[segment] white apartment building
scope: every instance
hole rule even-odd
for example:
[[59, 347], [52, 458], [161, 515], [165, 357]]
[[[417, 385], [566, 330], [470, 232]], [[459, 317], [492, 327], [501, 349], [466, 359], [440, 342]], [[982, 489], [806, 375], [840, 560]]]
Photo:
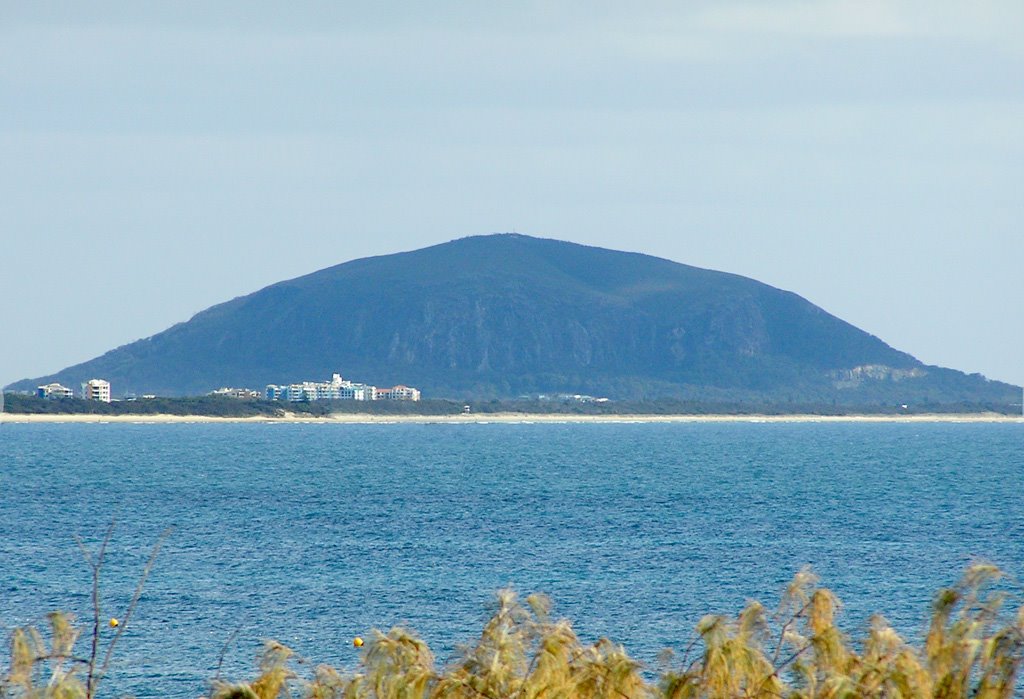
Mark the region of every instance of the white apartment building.
[[376, 387], [360, 384], [355, 384], [352, 383], [339, 389], [339, 394], [338, 399], [345, 400], [355, 400], [360, 401], [377, 400], [378, 398]]
[[88, 400], [100, 401], [109, 403], [111, 399], [110, 383], [101, 379], [92, 379], [81, 384], [82, 398]]

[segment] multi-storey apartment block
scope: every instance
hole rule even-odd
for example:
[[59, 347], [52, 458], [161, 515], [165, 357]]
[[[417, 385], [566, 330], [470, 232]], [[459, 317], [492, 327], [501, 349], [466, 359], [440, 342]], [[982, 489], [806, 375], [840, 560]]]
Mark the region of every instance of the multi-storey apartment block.
[[111, 402], [111, 396], [110, 383], [101, 379], [92, 379], [81, 384], [81, 395], [83, 399], [106, 402]]

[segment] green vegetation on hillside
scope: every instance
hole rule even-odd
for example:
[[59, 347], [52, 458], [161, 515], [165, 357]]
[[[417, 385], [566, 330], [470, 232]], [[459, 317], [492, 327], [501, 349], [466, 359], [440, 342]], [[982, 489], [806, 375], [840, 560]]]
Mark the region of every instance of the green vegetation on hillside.
[[[278, 642], [267, 642], [255, 678], [248, 681], [213, 680], [211, 699], [274, 699], [300, 696], [318, 699], [833, 699], [865, 697], [903, 699], [1010, 699], [1014, 694], [1024, 651], [1024, 607], [1014, 614], [1005, 610], [1007, 597], [994, 586], [1001, 574], [992, 565], [972, 565], [958, 584], [935, 595], [925, 637], [917, 645], [905, 642], [881, 617], [875, 616], [865, 637], [852, 640], [835, 624], [839, 601], [806, 570], [798, 574], [784, 592], [774, 613], [753, 601], [734, 618], [708, 614], [697, 623], [693, 641], [677, 655], [666, 653], [655, 682], [651, 670], [629, 656], [623, 647], [604, 637], [591, 645], [580, 641], [569, 622], [552, 617], [550, 603], [539, 595], [521, 601], [510, 590], [498, 593], [497, 607], [478, 638], [465, 647], [462, 658], [440, 668], [425, 641], [403, 628], [375, 632], [352, 671], [321, 665], [300, 675], [295, 652]], [[34, 628], [16, 629], [12, 637], [10, 666], [0, 681], [0, 696], [20, 698], [91, 699], [96, 693], [82, 676], [90, 665], [75, 652], [79, 631], [64, 614], [50, 615], [49, 639]]]

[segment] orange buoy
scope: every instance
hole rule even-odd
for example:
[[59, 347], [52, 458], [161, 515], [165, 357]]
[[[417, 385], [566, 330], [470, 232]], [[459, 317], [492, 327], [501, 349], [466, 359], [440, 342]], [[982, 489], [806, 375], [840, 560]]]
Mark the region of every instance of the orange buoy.
[[357, 648], [361, 647], [365, 644], [364, 643], [362, 638], [357, 636], [353, 640], [353, 646]]
[[108, 623], [111, 628], [115, 628], [119, 626], [119, 620], [115, 618], [111, 618]]

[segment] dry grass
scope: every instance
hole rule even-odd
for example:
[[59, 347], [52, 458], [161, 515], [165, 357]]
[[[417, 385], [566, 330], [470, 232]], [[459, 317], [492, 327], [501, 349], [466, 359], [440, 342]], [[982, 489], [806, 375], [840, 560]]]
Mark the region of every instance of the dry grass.
[[[313, 699], [623, 699], [658, 698], [831, 699], [862, 697], [905, 699], [1010, 699], [1014, 694], [1024, 650], [1024, 607], [1013, 614], [1005, 610], [1007, 599], [994, 585], [1002, 574], [990, 565], [969, 567], [959, 584], [936, 594], [926, 637], [918, 647], [907, 643], [880, 617], [874, 617], [866, 637], [854, 643], [836, 626], [837, 599], [807, 570], [796, 575], [773, 614], [754, 601], [734, 618], [707, 615], [697, 624], [695, 640], [678, 661], [666, 658], [667, 666], [656, 683], [649, 682], [623, 648], [604, 638], [589, 646], [578, 639], [568, 621], [551, 619], [547, 599], [534, 595], [521, 602], [511, 590], [498, 593], [496, 609], [476, 641], [465, 648], [457, 662], [439, 669], [427, 644], [405, 628], [375, 633], [354, 672], [319, 665], [309, 677], [298, 676], [292, 651], [279, 643], [267, 642], [255, 680], [233, 683], [214, 681], [210, 699], [277, 699], [281, 697], [309, 697]], [[18, 629], [12, 636], [10, 668], [0, 682], [0, 697], [89, 698], [84, 678], [89, 662], [72, 654], [79, 633], [67, 617], [53, 613], [47, 640], [35, 629]]]

